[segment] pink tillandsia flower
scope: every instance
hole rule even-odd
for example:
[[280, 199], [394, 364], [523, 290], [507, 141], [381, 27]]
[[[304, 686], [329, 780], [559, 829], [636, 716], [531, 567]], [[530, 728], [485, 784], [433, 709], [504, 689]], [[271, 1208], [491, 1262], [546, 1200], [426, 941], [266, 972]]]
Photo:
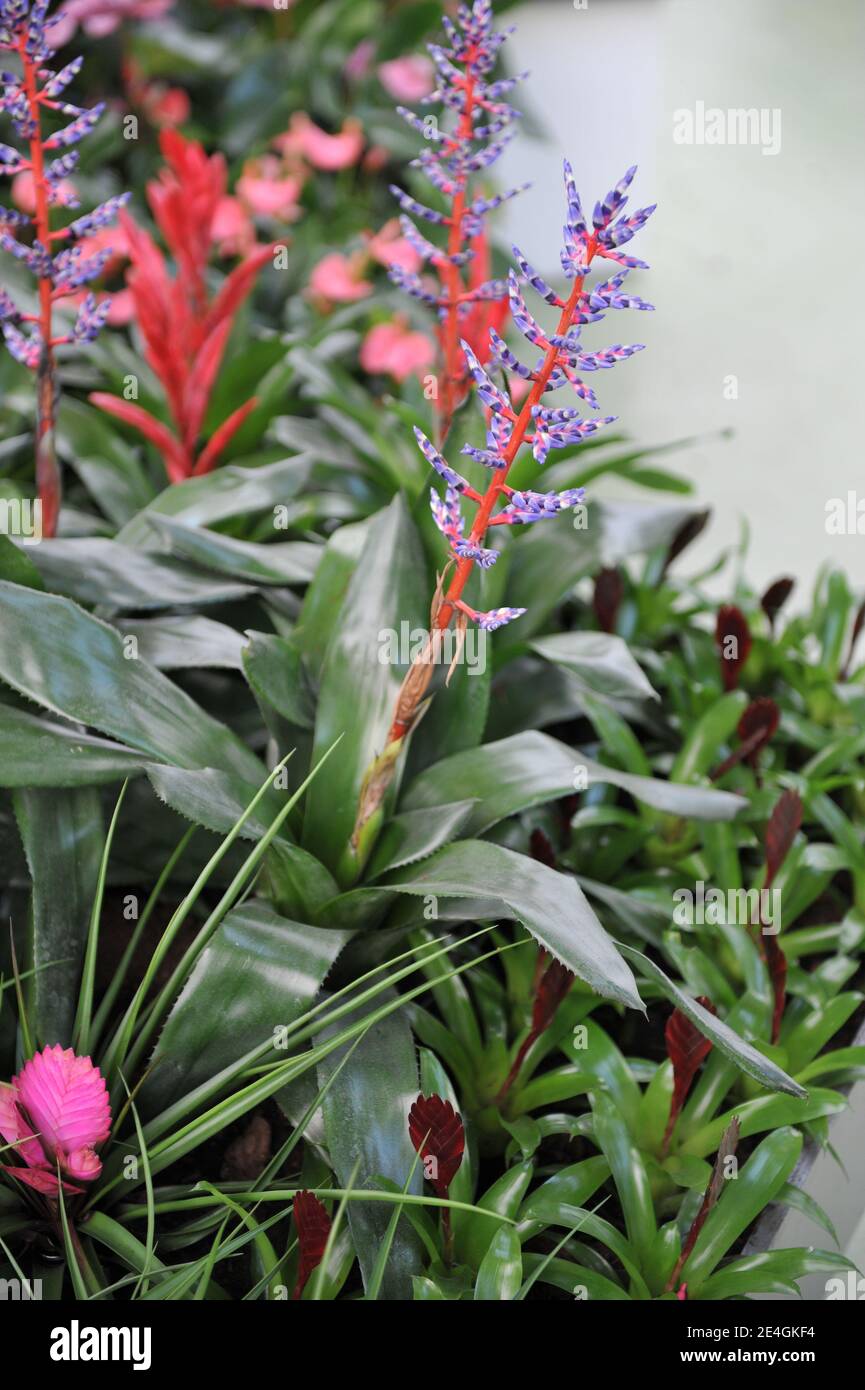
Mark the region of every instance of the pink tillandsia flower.
[[327, 310], [333, 303], [351, 303], [364, 298], [372, 292], [373, 287], [371, 282], [363, 278], [363, 267], [366, 259], [364, 255], [347, 257], [337, 251], [324, 257], [313, 270], [309, 286], [310, 292], [323, 309]]
[[346, 119], [340, 131], [332, 135], [315, 124], [305, 112], [296, 112], [291, 119], [289, 131], [273, 140], [274, 146], [284, 155], [299, 154], [313, 167], [323, 172], [334, 172], [352, 167], [358, 162], [364, 147], [364, 136], [360, 122], [353, 118]]
[[402, 235], [400, 225], [397, 219], [391, 219], [368, 241], [368, 249], [371, 256], [380, 264], [386, 267], [395, 265], [410, 273], [416, 273], [422, 267], [422, 261], [418, 253], [409, 240]]
[[414, 374], [421, 374], [432, 365], [435, 359], [435, 348], [433, 342], [425, 334], [410, 330], [404, 320], [398, 318], [390, 322], [377, 324], [366, 335], [360, 348], [360, 364], [365, 371], [371, 374], [380, 373], [388, 375], [398, 382], [402, 382]]
[[431, 60], [423, 55], [410, 55], [379, 64], [377, 70], [378, 77], [388, 94], [397, 101], [414, 103], [420, 101], [431, 94], [435, 86], [433, 65]]
[[287, 222], [296, 220], [302, 215], [298, 202], [303, 186], [303, 177], [286, 174], [281, 161], [275, 155], [265, 155], [259, 159], [247, 162], [236, 184], [236, 192], [242, 202], [253, 215], [274, 218]]
[[48, 31], [49, 41], [53, 48], [59, 48], [72, 37], [80, 24], [90, 37], [98, 38], [114, 32], [125, 20], [150, 20], [162, 17], [174, 6], [175, 0], [66, 0], [57, 11], [55, 25]]
[[29, 1059], [10, 1084], [0, 1084], [0, 1133], [27, 1166], [3, 1164], [2, 1169], [33, 1189], [50, 1197], [57, 1195], [60, 1187], [56, 1169], [63, 1173], [62, 1186], [65, 1193], [77, 1194], [84, 1190], [74, 1183], [94, 1181], [103, 1169], [96, 1148], [108, 1139], [111, 1127], [110, 1105], [104, 1078], [88, 1056], [80, 1056], [58, 1044], [42, 1050]]

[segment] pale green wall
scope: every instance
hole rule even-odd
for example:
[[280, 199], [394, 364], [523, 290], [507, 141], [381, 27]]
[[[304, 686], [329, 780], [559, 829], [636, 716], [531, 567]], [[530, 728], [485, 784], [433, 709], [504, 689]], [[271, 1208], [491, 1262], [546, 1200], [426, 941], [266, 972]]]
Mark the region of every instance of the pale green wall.
[[[638, 240], [653, 271], [631, 277], [658, 308], [656, 315], [624, 313], [585, 333], [590, 341], [645, 341], [647, 352], [596, 378], [605, 412], [618, 413], [638, 441], [652, 443], [733, 427], [737, 437], [727, 444], [702, 444], [676, 457], [673, 467], [686, 468], [716, 512], [712, 530], [693, 553], [698, 562], [737, 537], [739, 517], [747, 513], [753, 530], [750, 571], [757, 583], [790, 571], [808, 582], [824, 559], [840, 564], [865, 588], [865, 536], [833, 537], [825, 529], [825, 501], [858, 487], [864, 500], [862, 327], [865, 196], [861, 169], [865, 103], [865, 6], [854, 0], [590, 0], [584, 12], [564, 0], [534, 0], [512, 12], [520, 32], [510, 42], [513, 64], [533, 69], [524, 90], [549, 134], [548, 145], [518, 137], [502, 177], [535, 180], [535, 188], [513, 204], [508, 228], [530, 258], [554, 273], [562, 218], [560, 154], [568, 152], [589, 205], [633, 162], [640, 162], [636, 203], [659, 201], [658, 213]], [[701, 101], [709, 106], [780, 108], [782, 146], [774, 158], [753, 147], [676, 145], [672, 137], [674, 111]], [[723, 399], [726, 375], [738, 376], [738, 401]]]

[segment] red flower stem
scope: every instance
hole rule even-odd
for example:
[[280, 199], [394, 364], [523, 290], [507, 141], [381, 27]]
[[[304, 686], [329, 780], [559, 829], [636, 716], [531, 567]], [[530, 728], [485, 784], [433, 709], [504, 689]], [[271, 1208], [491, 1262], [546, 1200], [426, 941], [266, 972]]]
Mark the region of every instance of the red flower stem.
[[[56, 406], [52, 322], [52, 281], [46, 277], [39, 277], [39, 325], [43, 345], [37, 372], [37, 405], [35, 470], [37, 491], [42, 504], [42, 534], [46, 537], [55, 536], [61, 496], [61, 479], [54, 448], [54, 434]], [[48, 185], [45, 176], [40, 104], [36, 65], [26, 51], [26, 38], [22, 35], [18, 47], [23, 73], [23, 83], [33, 130], [29, 145], [35, 202], [35, 236], [47, 250], [51, 241]]]
[[444, 1264], [449, 1267], [453, 1264], [454, 1254], [454, 1238], [451, 1220], [451, 1209], [446, 1207], [441, 1209], [442, 1213], [442, 1229], [444, 1248]]
[[[441, 264], [440, 274], [447, 301], [446, 315], [442, 335], [444, 366], [438, 440], [440, 447], [447, 436], [457, 402], [457, 394], [463, 374], [460, 364], [459, 331], [459, 301], [463, 288], [459, 266], [449, 259]], [[464, 174], [452, 203], [447, 251], [450, 258], [462, 252], [462, 225], [466, 202], [467, 178]], [[465, 99], [455, 139], [460, 142], [469, 139], [473, 132], [473, 112], [475, 101], [475, 82], [470, 69], [476, 53], [471, 49], [466, 58]]]
[[501, 1105], [506, 1098], [520, 1070], [531, 1047], [540, 1035], [537, 1030], [532, 1029], [521, 1045], [506, 1078], [496, 1096], [496, 1104]]
[[[516, 420], [505, 455], [503, 467], [495, 471], [491, 482], [483, 496], [471, 530], [469, 541], [474, 546], [482, 544], [495, 505], [505, 486], [509, 470], [521, 447], [533, 419], [533, 408], [540, 402], [555, 367], [559, 349], [550, 344], [541, 368]], [[451, 582], [436, 615], [433, 628], [441, 632], [449, 626], [474, 565], [472, 558], [462, 558], [457, 561]], [[557, 335], [565, 334], [582, 291], [585, 276], [576, 277], [570, 294], [562, 312], [556, 331]], [[403, 738], [411, 727], [412, 715], [393, 720], [388, 738], [389, 743]], [[590, 265], [599, 244], [594, 234], [587, 243], [586, 266]]]

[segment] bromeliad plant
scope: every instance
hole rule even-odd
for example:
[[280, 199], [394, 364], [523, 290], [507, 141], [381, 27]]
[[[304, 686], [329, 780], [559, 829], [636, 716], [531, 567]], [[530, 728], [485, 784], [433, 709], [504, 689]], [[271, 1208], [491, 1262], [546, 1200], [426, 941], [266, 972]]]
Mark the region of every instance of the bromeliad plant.
[[[408, 387], [387, 418], [344, 366], [358, 346], [348, 315], [318, 337], [265, 335], [217, 377], [190, 365], [175, 441], [178, 482], [157, 493], [107, 416], [67, 400], [57, 427], [102, 517], [69, 508], [83, 533], [22, 551], [0, 537], [0, 851], [11, 868], [3, 905], [16, 925], [6, 990], [2, 1110], [7, 1147], [0, 1216], [7, 1259], [34, 1259], [53, 1293], [142, 1298], [528, 1298], [547, 1288], [594, 1299], [739, 1297], [845, 1263], [822, 1250], [740, 1255], [739, 1245], [770, 1200], [786, 1202], [827, 1223], [789, 1179], [805, 1140], [822, 1144], [865, 1055], [853, 1041], [863, 952], [863, 669], [857, 665], [858, 603], [840, 576], [824, 577], [811, 612], [786, 620], [784, 582], [759, 599], [734, 577], [724, 610], [674, 571], [705, 518], [688, 507], [605, 503], [594, 484], [607, 471], [657, 489], [689, 487], [545, 392], [561, 385], [597, 409], [583, 374], [610, 366], [632, 349], [584, 352], [578, 332], [614, 307], [649, 307], [623, 291], [624, 245], [648, 213], [623, 213], [628, 176], [585, 218], [567, 169], [566, 294], [556, 295], [518, 254], [508, 293], [515, 323], [535, 350], [528, 365], [498, 336], [489, 361], [473, 340], [473, 315], [497, 300], [450, 298], [436, 307], [469, 347], [451, 381], [453, 405], [470, 380], [485, 411], [482, 433], [465, 410], [450, 425], [450, 448], [466, 441], [464, 474], [447, 458], [430, 409]], [[29, 1114], [23, 1079], [58, 1047], [105, 1077], [113, 1124], [68, 1137]], [[203, 239], [176, 190], [198, 186], [204, 223], [218, 182], [211, 159], [180, 139], [159, 220], [181, 275], [164, 277], [165, 294], [211, 293]], [[463, 7], [439, 63], [446, 106], [464, 117], [468, 89], [498, 107], [488, 6]], [[269, 412], [246, 458], [214, 473], [201, 468], [199, 387], [213, 384], [209, 423], [242, 409], [261, 371], [271, 377]], [[465, 643], [520, 612], [496, 637], [495, 664], [457, 662], [449, 690], [433, 696], [427, 652], [453, 631]], [[422, 161], [477, 202], [472, 163], [489, 111]], [[731, 922], [675, 911], [699, 881], [758, 904]], [[116, 382], [130, 361], [114, 334], [93, 349], [92, 363]], [[410, 424], [446, 486], [427, 509]], [[778, 937], [763, 932], [759, 890], [782, 893]], [[525, 283], [549, 300], [550, 327], [529, 315]], [[66, 1137], [99, 1150], [89, 1181]], [[273, 418], [286, 408], [286, 381], [301, 382], [302, 414]], [[124, 778], [129, 781], [106, 844], [102, 826]], [[613, 258], [615, 274], [591, 285], [589, 264]], [[32, 1196], [59, 1162], [64, 1189]], [[717, 1177], [732, 1157], [743, 1166], [735, 1184]], [[402, 624], [420, 637], [418, 652], [401, 649]], [[444, 533], [447, 574], [434, 579]], [[273, 537], [276, 506], [290, 539]]]
[[92, 342], [102, 327], [111, 302], [87, 292], [80, 304], [71, 333], [58, 332], [54, 320], [58, 301], [70, 299], [101, 274], [110, 252], [82, 255], [80, 241], [113, 221], [129, 195], [121, 194], [62, 226], [53, 225], [52, 210], [78, 206], [70, 180], [80, 159], [75, 146], [94, 129], [105, 107], [102, 103], [88, 109], [72, 104], [65, 92], [80, 71], [82, 60], [77, 58], [55, 71], [50, 36], [53, 21], [47, 17], [50, 0], [4, 0], [0, 12], [0, 48], [16, 59], [19, 71], [2, 73], [3, 94], [0, 103], [24, 148], [20, 151], [6, 144], [0, 145], [0, 170], [6, 177], [27, 177], [32, 193], [33, 216], [6, 208], [0, 209], [0, 247], [24, 263], [37, 282], [38, 308], [34, 313], [19, 309], [5, 290], [0, 291], [0, 319], [6, 344], [13, 357], [36, 374], [35, 479], [42, 510], [42, 535], [55, 535], [61, 500], [61, 479], [55, 451], [57, 399], [56, 352], [66, 346]]
[[[567, 209], [562, 265], [573, 286], [564, 300], [532, 268], [517, 248], [513, 248], [522, 280], [559, 313], [555, 331], [544, 330], [528, 309], [517, 273], [509, 272], [508, 293], [515, 326], [541, 355], [532, 368], [518, 359], [494, 330], [490, 332], [495, 364], [531, 384], [522, 406], [496, 384], [467, 342], [461, 343], [465, 361], [487, 415], [486, 447], [465, 444], [462, 451], [492, 474], [482, 493], [450, 465], [419, 428], [414, 431], [422, 453], [445, 484], [444, 499], [432, 488], [430, 502], [435, 525], [449, 544], [449, 557], [433, 597], [428, 637], [406, 676], [399, 695], [384, 750], [367, 772], [347, 857], [361, 867], [371, 849], [380, 820], [380, 811], [405, 740], [417, 721], [443, 647], [443, 635], [454, 620], [462, 641], [469, 620], [484, 632], [496, 631], [527, 611], [506, 605], [480, 612], [463, 597], [475, 569], [488, 570], [498, 561], [500, 551], [488, 545], [488, 531], [495, 526], [531, 525], [583, 503], [583, 488], [544, 492], [511, 486], [507, 480], [523, 449], [530, 446], [535, 462], [544, 465], [551, 450], [571, 448], [616, 419], [583, 417], [578, 408], [541, 405], [545, 393], [567, 385], [594, 410], [599, 403], [580, 375], [611, 367], [642, 349], [642, 345], [615, 345], [597, 352], [585, 351], [580, 342], [582, 325], [601, 321], [609, 309], [653, 309], [643, 298], [621, 292], [625, 277], [633, 268], [647, 268], [645, 263], [620, 251], [654, 211], [654, 204], [626, 216], [627, 191], [637, 170], [634, 166], [594, 209], [590, 231], [568, 161], [564, 168]], [[607, 280], [585, 286], [595, 257], [615, 262], [622, 268]], [[467, 536], [461, 508], [462, 497], [478, 506]]]

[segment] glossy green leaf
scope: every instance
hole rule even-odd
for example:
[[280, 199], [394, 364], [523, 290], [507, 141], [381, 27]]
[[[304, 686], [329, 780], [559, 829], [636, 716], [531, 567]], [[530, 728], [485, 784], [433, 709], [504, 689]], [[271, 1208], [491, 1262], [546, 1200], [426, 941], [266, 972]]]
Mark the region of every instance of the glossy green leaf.
[[[408, 1111], [418, 1093], [417, 1061], [411, 1031], [401, 1010], [373, 1024], [337, 1077], [324, 1102], [326, 1144], [338, 1181], [345, 1186], [357, 1163], [356, 1187], [373, 1187], [378, 1174], [388, 1178], [401, 1190], [416, 1158], [408, 1133]], [[419, 1242], [404, 1215], [399, 1222], [379, 1295], [383, 1300], [411, 1298], [411, 1276], [422, 1274]], [[366, 1287], [375, 1268], [378, 1248], [385, 1234], [390, 1214], [384, 1203], [355, 1201], [348, 1204], [348, 1219]], [[341, 1059], [341, 1052], [334, 1052], [318, 1067], [319, 1083], [323, 1084]], [[408, 1191], [417, 1195], [421, 1189], [421, 1173], [417, 1167]]]
[[248, 631], [242, 654], [242, 664], [247, 680], [257, 696], [272, 707], [285, 719], [300, 729], [313, 729], [315, 717], [315, 701], [298, 646], [294, 641], [271, 634]]
[[221, 1071], [299, 1017], [312, 1002], [348, 938], [344, 933], [286, 920], [264, 903], [252, 902], [230, 911], [204, 948], [165, 1023], [149, 1063], [149, 1075], [142, 1092], [142, 1106], [150, 1116]]
[[456, 1252], [458, 1260], [475, 1269], [479, 1268], [495, 1234], [502, 1228], [502, 1223], [496, 1219], [497, 1215], [515, 1219], [534, 1172], [533, 1163], [524, 1160], [505, 1171], [477, 1201], [476, 1206], [492, 1214], [486, 1218], [477, 1212], [461, 1214], [461, 1220], [456, 1230]]
[[501, 1226], [494, 1235], [478, 1271], [474, 1294], [475, 1301], [509, 1301], [514, 1299], [522, 1283], [522, 1253], [519, 1239], [513, 1227]]
[[773, 1091], [782, 1091], [796, 1097], [808, 1097], [805, 1089], [719, 1018], [709, 1012], [670, 980], [661, 969], [641, 953], [623, 944], [621, 949], [676, 1007], [690, 1019], [705, 1037], [709, 1038], [722, 1053], [753, 1078]]
[[122, 633], [136, 637], [140, 656], [160, 670], [210, 668], [240, 669], [244, 637], [229, 626], [195, 614], [187, 614], [180, 616], [166, 615], [148, 619], [125, 619], [116, 624]]
[[99, 796], [94, 788], [20, 789], [14, 793], [14, 808], [32, 882], [26, 966], [36, 970], [26, 983], [28, 1023], [35, 1045], [70, 1044], [79, 980], [102, 853], [103, 828]]
[[736, 1178], [725, 1182], [720, 1198], [707, 1217], [692, 1251], [681, 1272], [682, 1281], [687, 1283], [690, 1297], [698, 1296], [701, 1287], [738, 1238], [773, 1199], [787, 1181], [800, 1155], [803, 1141], [799, 1131], [788, 1127], [777, 1130], [761, 1142], [738, 1171]]
[[544, 1266], [541, 1272], [536, 1276], [539, 1282], [548, 1284], [561, 1290], [574, 1298], [591, 1303], [597, 1301], [631, 1301], [628, 1293], [617, 1284], [594, 1271], [567, 1260], [554, 1258], [550, 1260], [543, 1255], [528, 1252], [522, 1257], [527, 1277], [532, 1277], [544, 1261]]
[[241, 577], [215, 581], [213, 575], [184, 562], [134, 549], [113, 540], [89, 537], [43, 541], [38, 548], [37, 568], [48, 588], [88, 605], [102, 605], [117, 611], [215, 604], [243, 598], [254, 590]]
[[641, 1156], [632, 1139], [624, 1119], [611, 1098], [600, 1094], [595, 1097], [593, 1107], [595, 1137], [610, 1167], [622, 1212], [629, 1241], [638, 1254], [641, 1264], [645, 1264], [653, 1247], [657, 1232], [652, 1196], [647, 1172]]
[[307, 584], [312, 577], [323, 553], [323, 546], [304, 541], [282, 542], [266, 545], [240, 541], [211, 530], [195, 527], [167, 517], [158, 517], [151, 513], [150, 518], [168, 552], [192, 562], [204, 569], [239, 581], [257, 585]]
[[465, 828], [465, 834], [479, 834], [502, 819], [533, 806], [573, 794], [582, 768], [589, 784], [612, 784], [656, 809], [699, 819], [730, 819], [746, 804], [742, 798], [728, 793], [645, 778], [606, 767], [540, 732], [526, 732], [443, 759], [418, 777], [404, 795], [401, 805], [402, 810], [414, 810], [472, 798], [477, 801]]
[[256, 467], [245, 467], [233, 464], [224, 465], [207, 475], [191, 478], [168, 487], [125, 526], [118, 536], [119, 540], [134, 546], [153, 546], [157, 541], [150, 523], [151, 516], [173, 517], [187, 526], [208, 526], [220, 521], [283, 504], [303, 487], [308, 475], [311, 461], [308, 456], [299, 455]]
[[0, 705], [0, 785], [8, 787], [52, 787], [61, 788], [94, 785], [119, 781], [142, 770], [145, 760], [142, 755], [113, 742], [81, 732], [73, 726], [46, 719], [6, 705]]
[[365, 874], [366, 881], [371, 882], [384, 874], [427, 857], [459, 835], [470, 815], [475, 802], [468, 800], [450, 805], [400, 813], [388, 822], [377, 844]]
[[535, 1234], [548, 1224], [561, 1224], [561, 1213], [566, 1208], [583, 1208], [602, 1184], [610, 1177], [610, 1168], [606, 1158], [600, 1155], [561, 1168], [531, 1193], [524, 1203], [520, 1212], [519, 1231], [524, 1238]]
[[97, 729], [161, 761], [170, 761], [187, 768], [213, 766], [236, 772], [255, 787], [261, 784], [261, 765], [233, 733], [205, 713], [185, 692], [141, 659], [126, 660], [122, 636], [107, 624], [86, 613], [68, 599], [40, 593], [7, 583], [0, 583], [0, 604], [3, 612], [4, 640], [0, 654], [0, 678], [21, 693], [52, 712]]
[[404, 622], [411, 628], [423, 627], [429, 600], [419, 543], [402, 498], [398, 497], [374, 521], [356, 571], [351, 579], [327, 653], [322, 672], [315, 731], [314, 758], [344, 734], [338, 757], [331, 759], [315, 782], [306, 801], [303, 844], [335, 872], [354, 828], [362, 780], [371, 762], [383, 750], [405, 668], [383, 660], [382, 633], [399, 633]]
[[536, 940], [601, 995], [631, 1007], [642, 1007], [631, 972], [604, 930], [574, 879], [533, 860], [489, 842], [466, 841], [448, 845], [428, 860], [398, 872], [392, 884], [402, 892], [425, 896], [454, 897], [498, 902], [501, 913], [521, 922]]
[[[743, 1257], [732, 1261], [702, 1284], [698, 1295], [701, 1300], [717, 1301], [722, 1299], [741, 1298], [753, 1293], [785, 1293], [795, 1288], [799, 1279], [809, 1274], [818, 1273], [836, 1277], [837, 1286], [847, 1291], [847, 1272], [857, 1269], [847, 1257], [835, 1252], [819, 1250], [810, 1247], [774, 1250]], [[827, 1289], [832, 1281], [830, 1277], [827, 1281]]]
[[532, 649], [548, 661], [564, 667], [576, 677], [581, 688], [594, 697], [605, 699], [657, 700], [658, 696], [621, 637], [605, 633], [573, 631], [535, 639], [531, 644]]

